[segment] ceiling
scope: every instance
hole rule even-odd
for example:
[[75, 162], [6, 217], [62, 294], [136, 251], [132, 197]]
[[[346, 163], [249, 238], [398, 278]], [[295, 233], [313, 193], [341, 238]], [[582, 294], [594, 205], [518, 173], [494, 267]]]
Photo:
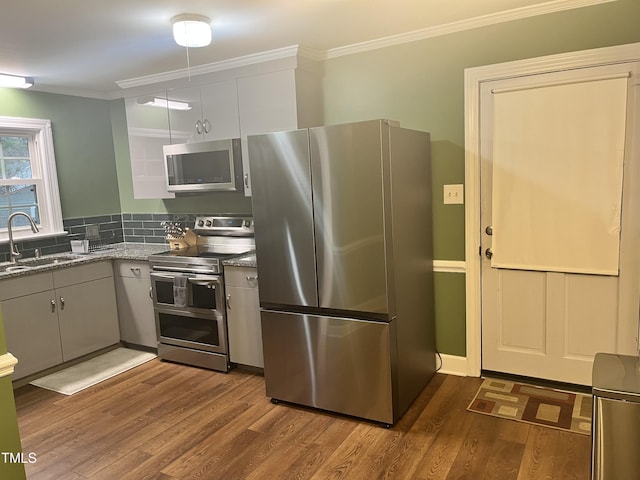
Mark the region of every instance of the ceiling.
[[213, 42], [209, 47], [188, 50], [191, 68], [299, 44], [325, 56], [351, 46], [386, 39], [410, 32], [427, 35], [431, 32], [448, 32], [496, 22], [613, 0], [272, 0], [115, 0], [99, 1], [77, 0], [24, 0], [11, 2], [10, 8], [4, 8], [0, 17], [0, 72], [34, 77], [38, 90], [106, 98], [122, 96], [119, 81], [151, 76], [187, 69], [187, 49], [175, 45], [171, 31], [171, 17], [183, 13], [195, 13], [208, 16], [212, 20]]

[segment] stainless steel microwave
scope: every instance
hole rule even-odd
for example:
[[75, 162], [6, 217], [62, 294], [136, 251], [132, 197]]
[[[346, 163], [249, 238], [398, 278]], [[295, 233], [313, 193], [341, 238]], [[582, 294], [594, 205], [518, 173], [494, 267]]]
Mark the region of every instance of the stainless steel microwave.
[[242, 164], [240, 139], [229, 139], [183, 144], [175, 144], [163, 146], [167, 187], [168, 191], [178, 193], [216, 191], [241, 191], [243, 187], [242, 180]]

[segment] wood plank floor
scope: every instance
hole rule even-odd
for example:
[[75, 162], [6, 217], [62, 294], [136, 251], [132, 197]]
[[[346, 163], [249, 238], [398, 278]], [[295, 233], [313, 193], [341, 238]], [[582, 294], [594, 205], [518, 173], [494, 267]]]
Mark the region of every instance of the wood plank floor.
[[391, 430], [353, 419], [286, 405], [274, 405], [265, 397], [263, 377], [237, 371], [225, 374], [154, 360], [70, 397], [29, 386], [18, 388], [15, 393], [24, 452], [35, 452], [36, 463], [25, 465], [29, 480], [53, 479], [58, 480], [235, 479], [350, 479], [419, 479], [526, 480], [541, 479], [589, 479], [590, 437], [467, 412], [466, 408], [482, 380], [437, 374], [399, 422]]

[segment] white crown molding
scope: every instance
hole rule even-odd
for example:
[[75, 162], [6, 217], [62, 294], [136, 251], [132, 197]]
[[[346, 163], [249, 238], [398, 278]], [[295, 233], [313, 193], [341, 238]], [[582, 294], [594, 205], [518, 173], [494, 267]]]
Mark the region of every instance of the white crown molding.
[[269, 61], [297, 57], [319, 62], [329, 59], [417, 41], [481, 27], [557, 12], [613, 2], [619, 0], [553, 0], [546, 3], [518, 8], [465, 20], [426, 28], [373, 40], [335, 48], [323, 51], [297, 45], [251, 54], [198, 66], [116, 81], [119, 91], [103, 92], [88, 90], [42, 86], [37, 83], [31, 90], [60, 94], [110, 100], [122, 97], [123, 90], [159, 83], [187, 78], [189, 75], [196, 76], [258, 64]]
[[18, 362], [16, 358], [10, 353], [5, 353], [7, 354], [0, 355], [0, 378], [10, 375], [14, 372], [14, 367]]
[[217, 72], [256, 64], [268, 61], [299, 56], [317, 62], [329, 59], [416, 41], [462, 31], [539, 15], [617, 1], [619, 0], [554, 0], [541, 4], [519, 8], [482, 16], [466, 20], [418, 30], [374, 40], [321, 51], [299, 45], [295, 45], [239, 57], [194, 67], [190, 69], [182, 69], [117, 81], [118, 88], [125, 89], [163, 82], [186, 78], [189, 73], [193, 76]]
[[194, 76], [212, 73], [280, 59], [294, 57], [300, 55], [307, 57], [319, 57], [318, 53], [309, 48], [303, 48], [298, 45], [294, 45], [268, 51], [256, 53], [221, 61], [193, 67], [189, 69], [182, 69], [117, 81], [116, 84], [123, 89], [131, 88], [156, 83], [186, 78], [189, 75]]
[[323, 59], [329, 59], [412, 42], [477, 28], [556, 12], [613, 2], [619, 0], [555, 0], [546, 3], [513, 9], [437, 26], [431, 27], [382, 38], [370, 41], [353, 44], [328, 50], [324, 53]]
[[52, 94], [73, 96], [103, 100], [110, 100], [114, 97], [109, 93], [93, 90], [68, 87], [59, 87], [48, 85], [41, 85], [37, 83], [27, 91], [32, 91]]

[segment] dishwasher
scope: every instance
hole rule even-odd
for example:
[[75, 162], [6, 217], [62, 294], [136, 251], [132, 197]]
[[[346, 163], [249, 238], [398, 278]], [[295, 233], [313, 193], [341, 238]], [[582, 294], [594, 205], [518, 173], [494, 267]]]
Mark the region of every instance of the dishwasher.
[[592, 480], [637, 480], [640, 476], [640, 358], [633, 356], [599, 353], [594, 358], [592, 382], [593, 404], [592, 433]]

